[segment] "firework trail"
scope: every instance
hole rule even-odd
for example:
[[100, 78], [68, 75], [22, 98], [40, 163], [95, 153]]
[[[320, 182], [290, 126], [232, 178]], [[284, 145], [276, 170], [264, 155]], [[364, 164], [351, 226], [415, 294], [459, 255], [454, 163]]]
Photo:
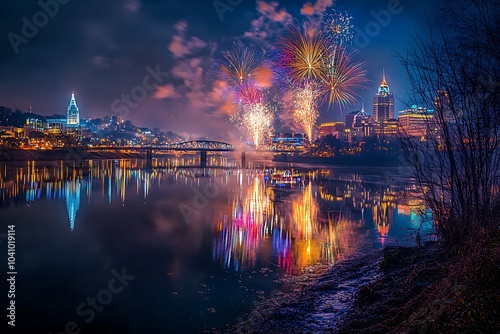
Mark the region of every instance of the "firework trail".
[[324, 24], [323, 30], [329, 42], [333, 45], [342, 45], [343, 43], [350, 44], [352, 41], [354, 33], [353, 34], [354, 25], [351, 24], [352, 17], [346, 12], [344, 14], [333, 11], [333, 13], [327, 15]]
[[312, 136], [314, 127], [319, 116], [319, 112], [317, 108], [317, 100], [320, 94], [320, 92], [316, 84], [312, 82], [308, 82], [303, 85], [293, 90], [294, 120], [303, 127], [309, 141], [312, 141]]
[[328, 105], [337, 104], [342, 108], [352, 103], [356, 103], [358, 95], [355, 89], [365, 88], [368, 81], [365, 76], [366, 71], [363, 69], [364, 63], [355, 61], [355, 51], [348, 51], [344, 48], [340, 46], [334, 46], [329, 50], [329, 54], [325, 59], [325, 69], [322, 75], [320, 83], [320, 89], [325, 98], [328, 102]]
[[263, 139], [267, 135], [271, 135], [273, 127], [273, 122], [274, 116], [270, 105], [262, 102], [253, 103], [247, 104], [243, 106], [243, 112], [241, 115], [241, 123], [248, 132], [252, 138], [254, 144], [257, 149], [261, 143]]

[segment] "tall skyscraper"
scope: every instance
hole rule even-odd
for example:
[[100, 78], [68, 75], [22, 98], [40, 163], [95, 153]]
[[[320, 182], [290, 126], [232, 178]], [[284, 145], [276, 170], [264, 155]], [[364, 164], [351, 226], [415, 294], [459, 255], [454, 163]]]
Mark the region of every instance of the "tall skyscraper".
[[79, 110], [73, 93], [67, 111], [67, 127], [78, 127], [80, 124]]
[[382, 81], [378, 89], [378, 94], [374, 97], [373, 110], [373, 117], [376, 122], [383, 126], [386, 121], [390, 119], [394, 119], [394, 95], [390, 92], [389, 87], [386, 81], [385, 75], [385, 71], [384, 69]]

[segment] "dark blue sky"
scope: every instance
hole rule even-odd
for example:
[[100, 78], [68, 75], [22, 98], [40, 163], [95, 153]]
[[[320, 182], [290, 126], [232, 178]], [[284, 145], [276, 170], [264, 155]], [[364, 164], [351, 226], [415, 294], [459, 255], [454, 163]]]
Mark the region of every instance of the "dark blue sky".
[[[223, 0], [231, 9], [219, 15], [210, 0], [167, 1], [145, 0], [60, 0], [59, 8], [49, 7], [55, 14], [44, 22], [39, 0], [5, 1], [0, 16], [0, 105], [25, 110], [32, 104], [33, 111], [45, 115], [65, 112], [73, 90], [83, 118], [110, 116], [123, 112], [137, 124], [169, 130], [194, 137], [202, 135], [220, 139], [229, 139], [234, 133], [225, 114], [219, 110], [218, 97], [212, 86], [214, 74], [210, 71], [211, 57], [216, 57], [236, 40], [268, 50], [272, 48], [280, 28], [289, 20], [302, 21], [306, 16], [301, 14], [313, 8], [319, 14], [326, 7], [351, 14], [355, 28], [368, 36], [368, 40], [355, 40], [352, 46], [358, 49], [358, 59], [366, 62], [367, 75], [370, 80], [369, 89], [360, 92], [365, 102], [365, 109], [371, 113], [372, 101], [385, 66], [388, 84], [396, 97], [396, 111], [404, 108], [403, 102], [408, 102], [405, 91], [407, 80], [404, 70], [394, 55], [395, 51], [404, 52], [412, 32], [423, 31], [429, 14], [435, 10], [431, 0], [375, 0], [327, 0], [311, 1], [311, 5], [304, 7], [307, 1], [269, 2], [245, 0]], [[321, 120], [341, 120], [345, 113], [360, 107], [355, 105], [341, 112], [336, 108], [322, 111]], [[373, 12], [387, 11], [392, 8], [398, 13], [391, 15], [388, 24], [377, 23]], [[135, 89], [136, 94], [146, 91], [147, 95], [126, 105], [122, 100], [122, 94], [131, 94]], [[23, 32], [23, 16], [29, 21], [38, 20], [38, 31]], [[157, 89], [144, 89], [157, 82], [161, 87]], [[40, 0], [41, 3], [57, 3], [56, 0]], [[11, 46], [17, 42], [17, 50]]]

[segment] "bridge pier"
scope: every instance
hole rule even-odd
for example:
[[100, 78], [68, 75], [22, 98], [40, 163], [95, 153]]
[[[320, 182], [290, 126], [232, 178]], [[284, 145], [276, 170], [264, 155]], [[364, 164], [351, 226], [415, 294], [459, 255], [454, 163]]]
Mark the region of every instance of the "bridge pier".
[[207, 165], [207, 151], [200, 151], [200, 166], [202, 167], [206, 167]]

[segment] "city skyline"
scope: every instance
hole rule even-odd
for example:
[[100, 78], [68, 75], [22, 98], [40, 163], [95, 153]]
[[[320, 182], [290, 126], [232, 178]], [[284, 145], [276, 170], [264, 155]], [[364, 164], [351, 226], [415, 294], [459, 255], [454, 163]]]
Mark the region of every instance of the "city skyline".
[[[283, 3], [244, 2], [221, 14], [210, 4], [194, 2], [200, 10], [204, 8], [207, 14], [200, 18], [198, 11], [178, 11], [179, 15], [160, 22], [152, 9], [161, 9], [161, 5], [153, 2], [125, 1], [117, 5], [106, 2], [101, 5], [103, 11], [112, 8], [123, 16], [119, 23], [124, 25], [123, 33], [104, 24], [100, 14], [90, 22], [85, 14], [79, 17], [76, 32], [74, 27], [67, 28], [71, 31], [64, 33], [54, 30], [58, 24], [64, 27], [68, 24], [64, 15], [57, 15], [26, 44], [19, 44], [16, 54], [8, 38], [4, 39], [5, 47], [12, 54], [2, 54], [3, 59], [20, 66], [34, 57], [37, 50], [49, 50], [55, 48], [54, 42], [71, 33], [83, 37], [82, 41], [91, 46], [76, 57], [71, 51], [48, 63], [44, 52], [39, 54], [41, 64], [46, 64], [57, 79], [54, 85], [40, 87], [45, 75], [39, 76], [39, 66], [31, 64], [20, 71], [31, 78], [29, 83], [18, 83], [5, 65], [0, 70], [13, 84], [1, 88], [8, 93], [0, 104], [26, 111], [31, 104], [34, 112], [44, 115], [60, 114], [63, 107], [62, 97], [73, 91], [80, 96], [80, 106], [88, 119], [116, 114], [112, 104], [123, 95], [128, 94], [138, 85], [142, 85], [144, 77], [152, 74], [155, 80], [149, 80], [149, 85], [158, 84], [157, 89], [147, 90], [147, 97], [128, 108], [126, 119], [151, 127], [155, 125], [190, 136], [217, 136], [230, 138], [226, 114], [220, 111], [210, 96], [213, 82], [209, 61], [236, 41], [266, 47], [276, 38], [283, 25], [294, 20], [306, 20], [334, 9], [341, 13], [346, 11], [353, 16], [354, 36], [353, 48], [358, 51], [359, 60], [366, 61], [367, 76], [371, 81], [366, 90], [360, 92], [359, 105], [353, 104], [342, 110], [338, 107], [328, 110], [322, 105], [319, 122], [343, 119], [346, 113], [359, 109], [364, 100], [366, 105], [373, 97], [381, 68], [386, 68], [387, 76], [396, 95], [396, 110], [407, 109], [398, 99], [404, 100], [405, 75], [390, 50], [403, 50], [408, 40], [408, 32], [418, 30], [425, 20], [426, 4], [418, 6], [410, 2], [360, 1], [361, 6], [341, 1], [319, 1], [312, 4], [299, 1]], [[27, 16], [41, 9], [35, 6], [19, 8], [13, 5], [11, 15], [0, 27], [7, 34], [11, 32], [19, 34], [22, 22], [11, 18]], [[141, 23], [151, 17], [155, 18], [153, 25], [156, 29], [153, 34], [144, 34]], [[77, 6], [71, 3], [59, 6], [58, 10], [72, 16]], [[130, 49], [128, 43], [140, 40], [140, 46], [149, 38], [152, 42], [146, 49], [137, 50], [138, 45]], [[142, 35], [129, 33], [132, 24], [136, 24]], [[263, 34], [264, 27], [274, 27], [277, 33]], [[71, 38], [64, 41], [72, 44], [78, 41]], [[123, 40], [126, 30], [128, 42]], [[61, 69], [61, 62], [69, 65]], [[124, 107], [115, 102], [114, 107]], [[406, 101], [412, 105], [416, 101]], [[47, 39], [52, 43], [44, 44]], [[43, 104], [40, 94], [44, 96]]]
[[86, 0], [27, 0], [5, 3], [0, 14], [0, 176], [0, 242], [5, 244], [4, 332], [45, 333], [371, 333], [500, 333], [497, 308], [500, 282], [500, 93], [500, 0]]

